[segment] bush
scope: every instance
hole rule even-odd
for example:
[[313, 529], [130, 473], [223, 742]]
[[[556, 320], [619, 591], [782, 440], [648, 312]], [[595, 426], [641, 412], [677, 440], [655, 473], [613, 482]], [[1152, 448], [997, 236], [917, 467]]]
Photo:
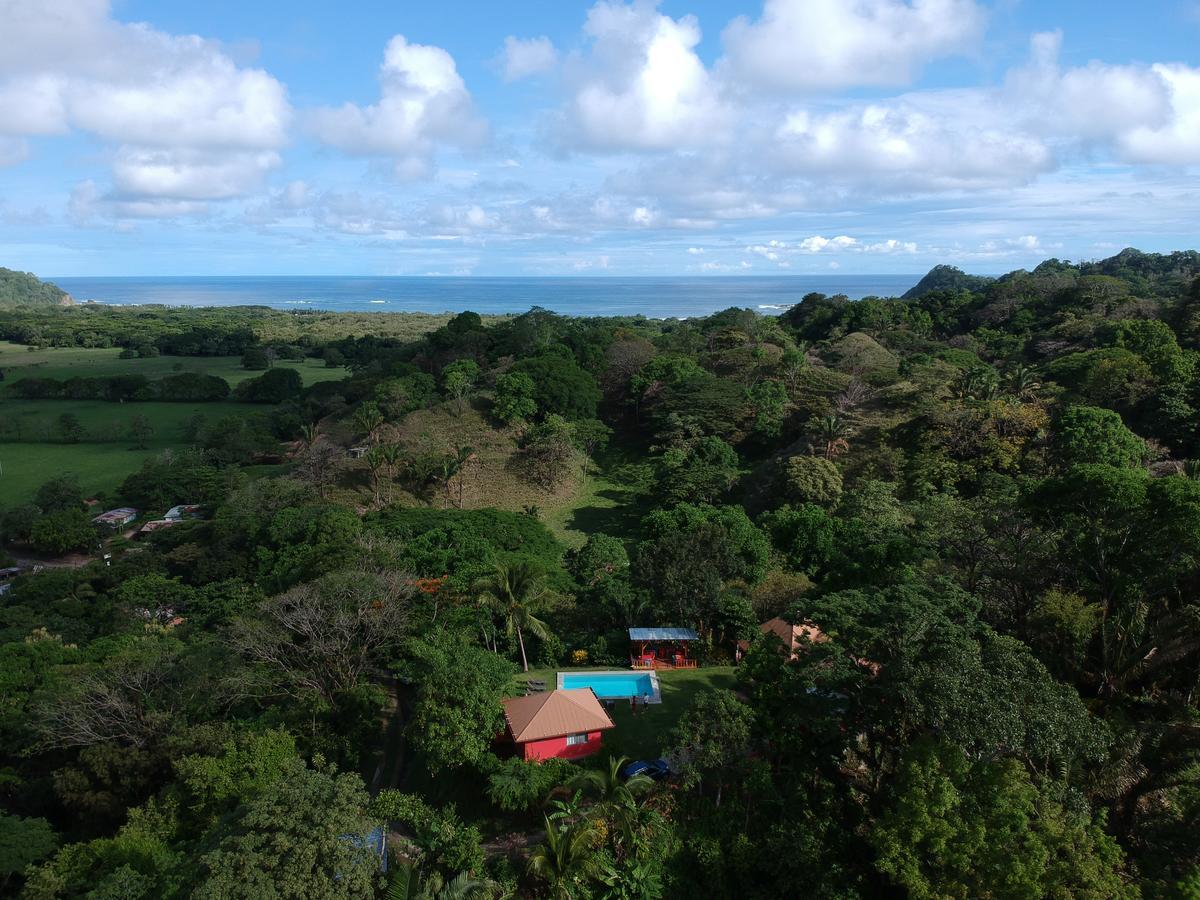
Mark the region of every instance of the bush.
[[372, 802], [371, 813], [381, 818], [400, 823], [412, 832], [413, 842], [425, 853], [436, 867], [450, 871], [476, 871], [482, 868], [484, 860], [482, 835], [477, 827], [463, 823], [452, 805], [435, 809], [418, 796], [388, 789], [381, 792]]
[[566, 760], [553, 758], [537, 762], [529, 762], [515, 758], [503, 761], [489, 774], [487, 792], [492, 803], [505, 812], [520, 812], [531, 811], [543, 805], [553, 790], [569, 781], [577, 772], [573, 764]]
[[239, 384], [232, 394], [237, 402], [277, 404], [298, 396], [303, 388], [303, 382], [300, 374], [296, 370], [288, 368], [275, 368], [258, 377], [246, 380]]

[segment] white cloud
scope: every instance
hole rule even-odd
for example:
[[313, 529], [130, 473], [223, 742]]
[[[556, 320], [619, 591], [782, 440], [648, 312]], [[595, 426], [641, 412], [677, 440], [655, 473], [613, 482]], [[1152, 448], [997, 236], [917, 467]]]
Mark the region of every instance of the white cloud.
[[691, 255], [701, 255], [705, 253], [705, 251], [703, 248], [693, 247], [689, 247], [686, 252]]
[[426, 174], [435, 145], [441, 142], [463, 145], [479, 145], [487, 136], [487, 126], [475, 113], [469, 92], [458, 72], [453, 57], [440, 47], [409, 43], [403, 35], [396, 35], [388, 42], [380, 72], [381, 94], [378, 103], [365, 107], [350, 103], [334, 108], [317, 108], [309, 114], [309, 128], [320, 141], [354, 155], [397, 157], [399, 175], [410, 177]]
[[815, 114], [802, 109], [789, 114], [776, 133], [773, 159], [782, 172], [811, 176], [832, 173], [851, 183], [881, 185], [909, 191], [949, 190], [1018, 184], [1055, 167], [1054, 155], [1041, 139], [1012, 129], [1005, 122], [992, 120], [986, 97], [975, 91], [948, 91], [917, 94]]
[[972, 0], [798, 0], [766, 0], [761, 18], [753, 23], [741, 16], [724, 30], [725, 62], [737, 78], [751, 85], [788, 90], [813, 90], [868, 85], [883, 86], [909, 83], [925, 62], [940, 57], [960, 54], [972, 47], [982, 34], [985, 23], [984, 11]]
[[199, 37], [170, 35], [144, 24], [128, 24], [113, 20], [107, 0], [2, 0], [0, 18], [4, 25], [4, 50], [0, 58], [0, 145], [11, 146], [25, 135], [56, 135], [80, 129], [115, 145], [113, 210], [126, 203], [132, 215], [151, 214], [159, 200], [163, 209], [176, 216], [193, 198], [220, 199], [242, 195], [257, 188], [264, 174], [279, 163], [278, 152], [286, 142], [291, 113], [284, 85], [262, 70], [240, 66], [217, 44]]
[[657, 3], [640, 0], [631, 5], [603, 0], [589, 10], [584, 30], [592, 42], [589, 56], [573, 58], [569, 76], [573, 95], [569, 105], [564, 142], [569, 146], [598, 150], [662, 150], [687, 145], [703, 145], [727, 136], [732, 114], [718, 96], [713, 79], [694, 50], [701, 38], [700, 26], [693, 15], [676, 20], [657, 12]]
[[802, 240], [797, 247], [802, 251], [809, 253], [816, 253], [825, 250], [842, 250], [856, 246], [859, 242], [854, 238], [844, 235], [828, 238], [817, 235]]
[[510, 82], [551, 71], [556, 67], [558, 60], [558, 53], [550, 39], [544, 36], [525, 39], [509, 36], [505, 40], [501, 56], [502, 71], [504, 79]]

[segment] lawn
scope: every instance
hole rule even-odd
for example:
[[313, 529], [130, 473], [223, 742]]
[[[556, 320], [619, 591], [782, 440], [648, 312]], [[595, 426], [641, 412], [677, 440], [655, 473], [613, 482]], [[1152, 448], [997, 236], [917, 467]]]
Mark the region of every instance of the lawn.
[[[4, 372], [7, 384], [26, 376], [61, 379], [65, 378], [139, 374], [153, 379], [183, 372], [193, 372], [221, 377], [233, 386], [243, 380], [263, 373], [242, 368], [239, 357], [192, 357], [162, 356], [143, 359], [118, 359], [120, 349], [56, 348], [38, 349], [0, 340], [0, 371]], [[278, 361], [277, 365], [298, 370], [306, 385], [345, 377], [347, 371], [342, 368], [328, 368], [318, 359]], [[1, 398], [5, 389], [0, 389]]]
[[[635, 715], [627, 702], [617, 701], [611, 714], [616, 727], [604, 735], [602, 758], [610, 753], [635, 758], [656, 758], [662, 754], [668, 734], [691, 703], [696, 694], [709, 689], [730, 689], [734, 687], [734, 668], [716, 666], [689, 670], [662, 670], [658, 671], [663, 703], [639, 707]], [[542, 679], [551, 691], [556, 683], [557, 669], [537, 669], [517, 676], [511, 689], [515, 697], [523, 692], [523, 681], [527, 678]], [[563, 671], [585, 671], [574, 669], [563, 669]]]

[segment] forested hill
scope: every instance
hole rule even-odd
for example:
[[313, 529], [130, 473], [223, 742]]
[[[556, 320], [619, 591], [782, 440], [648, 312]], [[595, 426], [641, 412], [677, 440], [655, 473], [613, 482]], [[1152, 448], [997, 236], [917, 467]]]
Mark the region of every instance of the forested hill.
[[938, 290], [981, 290], [995, 279], [985, 276], [970, 275], [955, 266], [942, 264], [934, 267], [912, 288], [903, 295], [901, 299], [913, 299]]
[[0, 267], [0, 307], [25, 306], [69, 305], [73, 302], [71, 297], [56, 285], [42, 280], [31, 274]]

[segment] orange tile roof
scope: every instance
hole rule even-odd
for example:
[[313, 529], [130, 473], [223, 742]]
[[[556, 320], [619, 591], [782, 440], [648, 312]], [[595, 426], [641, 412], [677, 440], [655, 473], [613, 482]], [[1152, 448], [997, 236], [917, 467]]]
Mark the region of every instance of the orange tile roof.
[[502, 701], [508, 729], [516, 742], [520, 743], [612, 728], [614, 724], [590, 688], [556, 690]]
[[790, 651], [795, 652], [800, 646], [802, 637], [812, 644], [826, 642], [828, 638], [816, 625], [807, 622], [793, 625], [781, 618], [774, 618], [760, 625], [760, 631], [764, 633], [774, 633]]

